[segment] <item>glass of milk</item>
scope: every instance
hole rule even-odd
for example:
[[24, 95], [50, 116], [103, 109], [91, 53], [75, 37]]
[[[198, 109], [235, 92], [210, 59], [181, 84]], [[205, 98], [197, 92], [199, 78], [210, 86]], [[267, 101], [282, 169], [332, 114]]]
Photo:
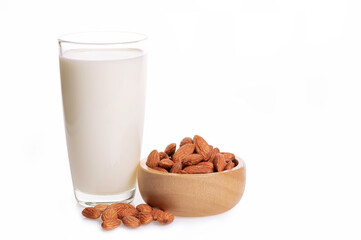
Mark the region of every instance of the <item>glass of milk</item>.
[[136, 180], [136, 170], [140, 157], [142, 140], [145, 105], [146, 67], [145, 35], [131, 32], [88, 32], [64, 35], [59, 38], [59, 52], [62, 96], [68, 154], [74, 191], [76, 200], [82, 205], [89, 206], [101, 203], [130, 202], [134, 199]]

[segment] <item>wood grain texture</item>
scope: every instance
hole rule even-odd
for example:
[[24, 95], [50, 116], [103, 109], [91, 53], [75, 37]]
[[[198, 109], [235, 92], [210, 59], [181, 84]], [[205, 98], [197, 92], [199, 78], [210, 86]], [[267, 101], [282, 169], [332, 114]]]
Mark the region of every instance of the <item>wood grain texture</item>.
[[236, 157], [239, 163], [237, 166], [230, 170], [220, 172], [204, 174], [181, 174], [165, 173], [148, 168], [145, 163], [146, 159], [141, 160], [138, 172], [138, 184], [140, 193], [144, 201], [153, 207], [157, 207], [163, 210], [168, 211], [177, 216], [185, 216], [189, 217], [206, 216], [222, 213], [234, 207], [240, 200], [244, 192], [246, 179], [246, 167], [244, 161], [240, 158]]

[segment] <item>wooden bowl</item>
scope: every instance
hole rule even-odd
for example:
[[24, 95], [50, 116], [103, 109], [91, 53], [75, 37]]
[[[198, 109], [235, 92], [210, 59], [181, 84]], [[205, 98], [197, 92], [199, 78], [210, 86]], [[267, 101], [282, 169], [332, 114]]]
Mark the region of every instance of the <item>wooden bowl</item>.
[[230, 170], [220, 172], [204, 174], [182, 174], [166, 173], [146, 167], [146, 158], [140, 161], [138, 173], [138, 184], [140, 193], [144, 201], [150, 205], [172, 213], [178, 216], [196, 217], [201, 216], [207, 216], [222, 213], [234, 207], [240, 200], [243, 194], [245, 188], [246, 174], [246, 169], [244, 161], [240, 157], [235, 157], [239, 164]]

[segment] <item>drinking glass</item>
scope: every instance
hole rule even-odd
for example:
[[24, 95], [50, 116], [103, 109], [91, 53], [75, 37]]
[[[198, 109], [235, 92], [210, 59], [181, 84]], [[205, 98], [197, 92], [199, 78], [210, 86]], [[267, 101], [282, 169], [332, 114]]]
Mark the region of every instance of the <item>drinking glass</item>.
[[140, 157], [142, 141], [145, 104], [146, 70], [146, 36], [142, 34], [129, 32], [86, 32], [63, 35], [59, 39], [59, 56], [62, 94], [65, 128], [68, 154], [75, 198], [81, 205], [90, 206], [101, 203], [130, 202], [134, 199], [137, 167]]

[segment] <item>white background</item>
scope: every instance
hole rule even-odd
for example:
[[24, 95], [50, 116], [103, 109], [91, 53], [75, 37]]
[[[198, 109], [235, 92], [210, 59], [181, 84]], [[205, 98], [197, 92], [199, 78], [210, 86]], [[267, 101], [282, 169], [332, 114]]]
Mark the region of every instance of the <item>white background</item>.
[[[41, 239], [222, 239], [230, 238], [251, 239], [361, 239], [361, 93], [361, 2], [356, 0], [271, 0], [227, 1], [192, 0], [172, 1], [161, 0], [127, 1], [69, 1], [20, 1], [0, 0], [0, 180], [1, 202], [0, 239], [36, 238]], [[239, 204], [231, 210], [221, 215], [199, 218], [176, 218], [173, 224], [164, 227], [155, 223], [133, 230], [121, 227], [107, 233], [101, 229], [100, 222], [84, 219], [73, 195], [65, 141], [58, 63], [57, 37], [65, 33], [88, 30], [128, 30], [146, 33], [149, 37], [149, 63], [146, 116], [142, 155], [144, 158], [153, 148], [162, 149], [170, 142], [178, 142], [185, 136], [201, 135], [211, 144], [245, 159], [247, 166], [247, 184], [245, 193]], [[141, 197], [137, 194], [135, 204], [142, 203]]]

